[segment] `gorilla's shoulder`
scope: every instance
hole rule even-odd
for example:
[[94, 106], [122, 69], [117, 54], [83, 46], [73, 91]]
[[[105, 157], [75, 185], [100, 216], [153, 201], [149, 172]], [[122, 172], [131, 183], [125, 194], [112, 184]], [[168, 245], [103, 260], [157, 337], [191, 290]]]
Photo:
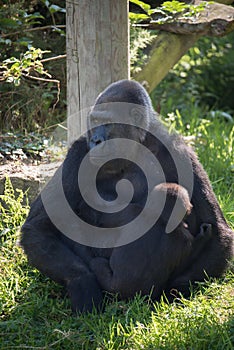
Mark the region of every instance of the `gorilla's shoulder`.
[[76, 140], [72, 143], [68, 151], [67, 156], [66, 158], [70, 158], [72, 154], [73, 157], [78, 154], [83, 156], [88, 152], [87, 135], [85, 134], [81, 136]]

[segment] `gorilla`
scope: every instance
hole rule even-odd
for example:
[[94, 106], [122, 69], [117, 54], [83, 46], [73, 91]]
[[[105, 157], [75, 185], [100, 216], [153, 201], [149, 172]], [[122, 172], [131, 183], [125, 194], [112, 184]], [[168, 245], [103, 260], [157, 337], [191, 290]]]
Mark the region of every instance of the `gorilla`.
[[87, 118], [88, 131], [72, 144], [63, 163], [53, 177], [33, 203], [27, 219], [22, 228], [21, 244], [31, 264], [52, 279], [65, 287], [71, 300], [72, 308], [75, 312], [91, 311], [93, 307], [102, 308], [105, 291], [116, 293], [122, 298], [131, 298], [137, 293], [151, 296], [155, 301], [165, 292], [169, 299], [173, 290], [189, 295], [190, 284], [204, 280], [207, 276], [218, 277], [224, 273], [233, 254], [233, 232], [227, 224], [214, 194], [207, 175], [194, 152], [179, 135], [169, 133], [165, 128], [154, 111], [148, 94], [140, 84], [134, 81], [122, 80], [112, 84], [99, 95]]

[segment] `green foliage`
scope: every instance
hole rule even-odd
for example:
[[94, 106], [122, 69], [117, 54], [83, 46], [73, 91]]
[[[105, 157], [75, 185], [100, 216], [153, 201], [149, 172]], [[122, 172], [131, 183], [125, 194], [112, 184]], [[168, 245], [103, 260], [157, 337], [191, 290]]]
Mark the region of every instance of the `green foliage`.
[[234, 209], [231, 197], [233, 196], [234, 188], [233, 189], [234, 177], [234, 124], [228, 120], [212, 117], [212, 114], [207, 114], [205, 119], [200, 116], [204, 114], [199, 107], [194, 107], [191, 110], [190, 119], [188, 119], [183, 111], [177, 110], [168, 114], [164, 121], [173, 130], [178, 130], [187, 137], [188, 141], [194, 146], [195, 146], [200, 160], [208, 173], [214, 188], [220, 193], [220, 197], [222, 198], [224, 192], [228, 198], [229, 197], [231, 211], [228, 210], [231, 225], [234, 225], [231, 219], [234, 219]]
[[173, 0], [174, 1], [169, 1], [163, 2], [163, 4], [155, 9], [151, 9], [150, 5], [144, 3], [144, 2], [136, 0], [129, 0], [133, 3], [143, 9], [145, 13], [130, 13], [130, 19], [136, 21], [140, 21], [146, 19], [150, 19], [159, 24], [176, 20], [178, 17], [183, 18], [181, 17], [187, 18], [196, 16], [203, 11], [207, 5], [213, 3], [205, 1], [195, 5]]
[[13, 133], [8, 132], [8, 133], [1, 135], [0, 148], [0, 161], [1, 158], [9, 160], [23, 160], [28, 158], [33, 159], [37, 159], [41, 160], [42, 157], [45, 156], [45, 152], [46, 146], [48, 142], [45, 137], [40, 134], [32, 133], [23, 134], [19, 132]]
[[22, 75], [27, 76], [33, 71], [51, 78], [51, 75], [45, 70], [41, 61], [43, 54], [51, 51], [45, 50], [44, 52], [40, 49], [35, 49], [34, 47], [30, 47], [30, 49], [23, 54], [20, 59], [13, 57], [7, 59], [3, 61], [3, 63], [0, 67], [2, 71], [2, 80], [6, 80], [6, 82], [13, 83], [17, 86], [19, 86]]
[[152, 42], [156, 36], [157, 35], [153, 32], [147, 31], [148, 30], [137, 28], [135, 28], [130, 30], [130, 60], [131, 74], [133, 75], [139, 72], [145, 64], [147, 60], [148, 57], [147, 52], [147, 48], [149, 49]]
[[133, 3], [141, 8], [145, 13], [137, 13], [129, 12], [129, 17], [134, 23], [148, 18], [150, 17], [147, 14], [149, 10], [150, 12], [150, 5], [144, 3], [144, 2], [137, 0], [130, 0], [131, 3]]
[[19, 87], [8, 83], [0, 84], [0, 90], [1, 98], [5, 102], [1, 104], [0, 113], [0, 128], [1, 132], [9, 132], [7, 131], [15, 132], [19, 130], [24, 133], [36, 132], [40, 132], [44, 129], [64, 120], [66, 102], [65, 99], [65, 90], [61, 89], [60, 99], [58, 104], [53, 108], [57, 101], [57, 97], [58, 93], [57, 84], [44, 82], [30, 82], [23, 78]]
[[[25, 31], [30, 27], [34, 25], [40, 24], [39, 20], [44, 18], [40, 13], [36, 12], [32, 13], [28, 13], [22, 6], [24, 2], [20, 4], [10, 4], [6, 0], [1, 9], [0, 14], [0, 30], [3, 34], [0, 39], [0, 46], [3, 50], [1, 56], [5, 50], [3, 49], [13, 46], [19, 47], [27, 47], [31, 43], [31, 39], [25, 35]], [[10, 37], [4, 35], [4, 33], [8, 33], [14, 32], [18, 31], [17, 40], [15, 40]]]
[[178, 18], [182, 19], [183, 18], [195, 17], [196, 16], [203, 11], [208, 4], [213, 3], [211, 2], [202, 2], [198, 4], [192, 5], [194, 4], [188, 4], [178, 1], [168, 1], [163, 3], [161, 8], [155, 10], [152, 10], [152, 14], [157, 15], [157, 12], [160, 11], [160, 17], [163, 13], [164, 17], [165, 18], [159, 18], [159, 19], [155, 18], [155, 16], [153, 17], [155, 22], [162, 23], [169, 22], [174, 20]]
[[0, 236], [1, 240], [5, 238], [5, 236], [13, 235], [14, 238], [15, 232], [19, 229], [25, 219], [26, 215], [28, 214], [29, 206], [26, 199], [26, 204], [23, 204], [24, 199], [25, 200], [23, 191], [18, 189], [14, 190], [14, 189], [8, 176], [5, 181], [5, 190], [3, 195], [0, 195], [0, 211], [1, 215], [0, 222]]
[[135, 22], [133, 23], [136, 23], [146, 19], [150, 17], [145, 14], [139, 13], [137, 13], [129, 12], [129, 19], [133, 21]]
[[[52, 25], [51, 29], [59, 34], [64, 35], [64, 33], [60, 32], [58, 27], [56, 29], [57, 23], [61, 24], [61, 19], [65, 24], [65, 5], [64, 1], [56, 0], [52, 2], [46, 1], [31, 1], [25, 0], [18, 2], [8, 0], [4, 0], [0, 10], [0, 30], [2, 34], [0, 41], [0, 57], [3, 59], [7, 59], [10, 55], [16, 57], [31, 45], [35, 47], [43, 47], [35, 45], [37, 41], [35, 34], [38, 35], [40, 31], [40, 26]], [[45, 39], [48, 33], [43, 33]], [[59, 6], [60, 2], [62, 6]]]
[[[56, 0], [48, 2], [23, 0], [19, 2], [5, 0], [0, 8], [0, 27], [1, 35], [0, 42], [1, 80], [5, 79], [0, 85], [1, 102], [0, 103], [0, 130], [3, 131], [18, 129], [30, 131], [40, 130], [63, 120], [66, 109], [65, 91], [66, 73], [66, 60], [50, 61], [42, 62], [42, 54], [47, 52], [47, 56], [55, 56], [65, 53], [65, 33], [63, 29], [65, 26], [65, 2], [61, 0]], [[27, 78], [30, 74], [39, 77], [49, 78], [53, 76], [52, 82], [48, 82], [49, 79], [39, 81]], [[61, 88], [59, 102], [58, 101], [58, 80]], [[20, 86], [15, 86], [14, 83], [17, 85], [20, 81]]]
[[150, 5], [143, 2], [144, 1], [136, 0], [130, 0], [130, 2], [135, 4], [141, 8], [146, 12], [148, 12], [151, 8], [151, 6]]
[[184, 3], [179, 1], [174, 1], [174, 0], [172, 1], [167, 1], [162, 4], [161, 8], [167, 12], [169, 12], [173, 14], [180, 13], [184, 11], [186, 9], [190, 6]]
[[167, 1], [163, 3], [160, 9], [163, 11], [167, 12], [165, 13], [170, 13], [174, 15], [176, 14], [179, 15], [183, 14], [183, 16], [190, 17], [192, 17], [198, 14], [204, 10], [208, 3], [209, 4], [212, 2], [207, 2], [205, 1], [195, 5], [191, 4], [187, 4], [179, 1], [173, 1], [175, 0], [171, 1]]
[[64, 7], [61, 7], [55, 4], [52, 4], [50, 1], [46, 0], [41, 0], [49, 10], [50, 13], [53, 14], [57, 12], [67, 13], [66, 12], [66, 11]]
[[156, 110], [165, 115], [177, 109], [183, 112], [183, 119], [189, 121], [191, 118], [192, 109], [197, 106], [201, 108], [200, 117], [207, 115], [209, 110], [226, 112], [232, 116], [234, 109], [233, 91], [234, 89], [234, 54], [233, 45], [234, 33], [232, 33], [223, 38], [201, 38], [188, 52], [168, 74], [152, 93], [152, 97]]

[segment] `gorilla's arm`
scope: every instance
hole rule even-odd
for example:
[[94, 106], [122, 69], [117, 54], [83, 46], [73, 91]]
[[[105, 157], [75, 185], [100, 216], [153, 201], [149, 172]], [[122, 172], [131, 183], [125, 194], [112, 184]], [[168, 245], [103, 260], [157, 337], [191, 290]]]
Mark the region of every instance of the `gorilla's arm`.
[[29, 224], [25, 224], [23, 228], [23, 236], [21, 242], [25, 252], [28, 256], [29, 262], [47, 276], [59, 283], [65, 286], [71, 299], [72, 307], [73, 311], [91, 311], [94, 305], [98, 307], [102, 299], [102, 295], [100, 288], [94, 275], [79, 257], [76, 255], [54, 235], [53, 231], [48, 231], [48, 228], [38, 230]]
[[[93, 305], [98, 306], [101, 302], [103, 296], [95, 276], [80, 256], [74, 253], [64, 241], [61, 234], [51, 221], [45, 209], [40, 195], [33, 203], [28, 217], [22, 228], [21, 244], [28, 257], [30, 263], [53, 280], [62, 284], [66, 287], [72, 302], [72, 307], [74, 311], [79, 311], [92, 310]], [[84, 140], [81, 139], [74, 144], [69, 151], [63, 166], [64, 171], [62, 176], [67, 178], [64, 184], [64, 191], [73, 210], [79, 209], [79, 199], [80, 194], [77, 188], [77, 173], [80, 159], [84, 156], [85, 148]], [[48, 191], [50, 197], [51, 205], [57, 201], [61, 200], [59, 194], [56, 190], [58, 174], [58, 171], [48, 184], [43, 191]], [[62, 213], [55, 213], [59, 217]], [[76, 162], [74, 165], [74, 158]]]

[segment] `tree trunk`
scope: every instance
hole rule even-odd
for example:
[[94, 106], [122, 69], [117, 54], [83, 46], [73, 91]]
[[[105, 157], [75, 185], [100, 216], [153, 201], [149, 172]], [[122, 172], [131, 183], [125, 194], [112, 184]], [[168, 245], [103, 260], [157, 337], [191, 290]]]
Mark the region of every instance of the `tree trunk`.
[[125, 79], [129, 78], [129, 36], [128, 13], [128, 0], [71, 0], [67, 2], [67, 97], [68, 107], [68, 140], [69, 144], [79, 137], [84, 131], [86, 127], [87, 109], [94, 104], [95, 99], [100, 92], [111, 83], [120, 79]]
[[164, 32], [160, 32], [154, 41], [153, 46], [150, 52], [148, 61], [141, 71], [134, 76], [134, 79], [142, 83], [149, 93], [155, 88], [168, 73], [169, 71], [179, 60], [187, 51], [191, 47], [192, 47], [200, 36], [195, 34], [193, 35], [180, 35], [169, 33]]

